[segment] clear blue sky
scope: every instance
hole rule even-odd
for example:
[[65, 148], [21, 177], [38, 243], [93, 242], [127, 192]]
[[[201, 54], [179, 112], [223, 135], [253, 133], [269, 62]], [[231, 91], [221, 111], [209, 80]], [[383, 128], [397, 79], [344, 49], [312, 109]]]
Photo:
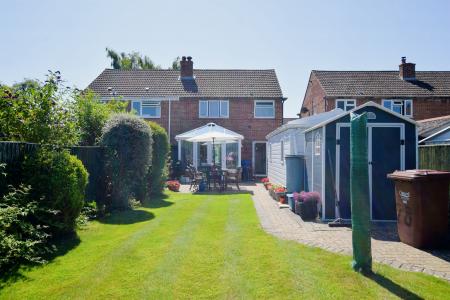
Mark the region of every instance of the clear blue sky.
[[397, 70], [401, 56], [407, 56], [408, 60], [417, 63], [417, 70], [450, 70], [450, 1], [282, 1], [246, 1], [242, 0], [212, 1], [130, 1], [47, 1], [6, 1], [1, 4], [0, 31], [0, 82], [10, 84], [26, 78], [43, 79], [48, 69], [61, 71], [67, 82], [84, 89], [110, 63], [105, 54], [105, 47], [110, 47], [119, 51], [138, 51], [149, 56], [158, 64], [168, 67], [175, 56], [192, 55], [196, 68], [272, 68], [276, 69], [283, 92], [288, 99], [285, 109], [285, 116], [294, 116], [299, 110], [311, 69], [346, 70]]

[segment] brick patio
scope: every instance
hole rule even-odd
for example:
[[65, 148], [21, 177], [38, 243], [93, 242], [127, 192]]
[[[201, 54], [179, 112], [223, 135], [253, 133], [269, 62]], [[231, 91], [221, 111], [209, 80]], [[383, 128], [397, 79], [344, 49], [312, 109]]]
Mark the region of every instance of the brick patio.
[[[287, 208], [280, 209], [277, 203], [270, 197], [268, 193], [261, 184], [244, 186], [243, 188], [253, 192], [253, 201], [262, 226], [265, 231], [273, 235], [283, 239], [296, 241], [303, 244], [322, 248], [328, 251], [350, 255], [352, 254], [351, 229], [344, 227], [332, 228], [325, 224], [310, 222], [305, 222], [297, 215], [293, 213]], [[372, 232], [372, 254], [374, 261], [390, 265], [390, 266], [404, 270], [422, 272], [446, 279], [450, 281], [450, 249], [426, 251], [414, 248], [399, 241], [395, 223], [382, 223], [373, 227]]]

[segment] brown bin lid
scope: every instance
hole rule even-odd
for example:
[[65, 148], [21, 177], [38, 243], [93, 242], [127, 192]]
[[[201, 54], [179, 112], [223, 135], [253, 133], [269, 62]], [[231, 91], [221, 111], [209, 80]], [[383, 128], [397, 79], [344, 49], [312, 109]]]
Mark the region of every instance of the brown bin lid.
[[434, 170], [422, 169], [412, 169], [414, 170], [396, 171], [387, 175], [388, 178], [393, 179], [413, 180], [428, 179], [450, 179], [450, 172]]

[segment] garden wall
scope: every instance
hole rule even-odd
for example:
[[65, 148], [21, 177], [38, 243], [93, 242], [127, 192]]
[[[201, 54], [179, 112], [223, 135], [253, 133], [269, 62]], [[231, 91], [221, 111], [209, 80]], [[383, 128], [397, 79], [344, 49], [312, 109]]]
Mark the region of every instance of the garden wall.
[[[103, 161], [104, 150], [102, 147], [94, 146], [77, 146], [70, 148], [70, 152], [81, 160], [89, 174], [89, 181], [85, 193], [85, 200], [90, 201], [103, 199], [106, 195], [103, 179]], [[23, 142], [4, 142], [3, 140], [0, 144], [0, 163], [6, 163], [9, 168], [11, 174], [18, 174], [19, 172], [18, 167], [24, 159], [27, 154], [32, 154], [39, 146], [39, 144]]]

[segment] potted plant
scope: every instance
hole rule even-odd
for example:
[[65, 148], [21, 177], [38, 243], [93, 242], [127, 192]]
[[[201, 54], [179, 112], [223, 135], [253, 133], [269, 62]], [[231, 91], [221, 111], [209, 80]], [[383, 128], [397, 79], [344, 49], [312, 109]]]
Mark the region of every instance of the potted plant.
[[281, 203], [281, 204], [285, 204], [286, 202], [286, 188], [281, 186], [278, 186], [278, 187], [274, 189], [275, 196], [277, 201]]
[[317, 209], [317, 205], [320, 201], [320, 194], [316, 192], [303, 192], [299, 193], [294, 193], [295, 208], [295, 212], [300, 215], [303, 220], [316, 220], [318, 212]]
[[171, 181], [167, 181], [166, 184], [167, 188], [171, 191], [175, 192], [179, 192], [180, 186], [180, 184], [178, 180], [169, 180]]
[[268, 187], [270, 183], [269, 180], [269, 178], [265, 177], [267, 178], [262, 178], [261, 181], [266, 189], [267, 191], [268, 189]]

